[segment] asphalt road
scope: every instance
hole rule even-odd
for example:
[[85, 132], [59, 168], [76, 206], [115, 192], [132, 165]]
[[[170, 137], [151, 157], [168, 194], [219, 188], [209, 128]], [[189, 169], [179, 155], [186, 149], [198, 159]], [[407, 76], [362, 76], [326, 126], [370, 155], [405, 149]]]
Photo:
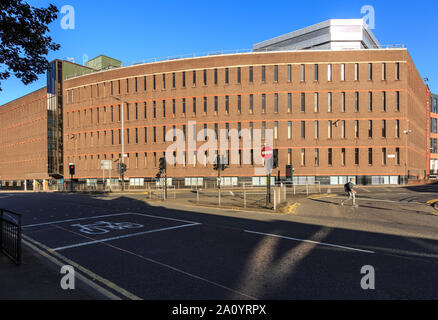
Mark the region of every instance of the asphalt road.
[[[22, 213], [26, 240], [54, 257], [74, 266], [76, 271], [108, 292], [123, 299], [377, 299], [437, 299], [438, 268], [438, 216], [423, 203], [437, 196], [437, 187], [430, 186], [415, 189], [389, 188], [360, 190], [359, 210], [348, 206], [340, 207], [337, 197], [305, 199], [295, 215], [269, 214], [210, 208], [198, 208], [175, 202], [163, 207], [161, 203], [146, 204], [143, 200], [144, 194], [131, 197], [118, 195], [114, 196], [42, 193], [0, 193], [0, 207]], [[375, 290], [361, 289], [362, 266], [372, 266], [375, 272]]]

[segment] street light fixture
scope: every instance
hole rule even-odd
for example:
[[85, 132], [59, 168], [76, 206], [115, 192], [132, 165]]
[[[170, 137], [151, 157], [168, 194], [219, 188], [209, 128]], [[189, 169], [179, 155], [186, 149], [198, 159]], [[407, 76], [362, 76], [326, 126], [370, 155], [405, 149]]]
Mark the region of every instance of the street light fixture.
[[[122, 152], [122, 156], [121, 163], [124, 164], [125, 153], [124, 152], [124, 101], [117, 97], [113, 96], [110, 96], [113, 98], [121, 102], [121, 127], [122, 125], [121, 132], [121, 136]], [[122, 191], [124, 191], [124, 172], [122, 169], [121, 173], [122, 185]]]

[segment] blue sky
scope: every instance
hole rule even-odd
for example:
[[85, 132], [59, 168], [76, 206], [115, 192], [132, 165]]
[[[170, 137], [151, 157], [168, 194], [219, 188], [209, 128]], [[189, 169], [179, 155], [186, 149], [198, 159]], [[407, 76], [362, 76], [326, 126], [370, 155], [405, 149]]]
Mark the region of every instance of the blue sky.
[[[34, 0], [29, 2], [32, 6], [42, 7], [52, 3], [60, 9], [66, 5], [72, 5], [75, 11], [75, 29], [65, 29], [60, 26], [64, 14], [59, 13], [58, 20], [50, 24], [50, 34], [55, 42], [61, 44], [61, 49], [48, 55], [48, 60], [74, 58], [77, 63], [82, 63], [84, 54], [90, 59], [100, 54], [105, 54], [123, 61], [123, 65], [151, 58], [221, 50], [248, 49], [255, 43], [332, 18], [362, 18], [361, 8], [367, 4], [375, 8], [375, 28], [373, 32], [381, 44], [402, 44], [406, 45], [422, 77], [428, 77], [431, 91], [438, 94], [438, 67], [436, 60], [438, 49], [436, 16], [438, 11], [438, 1], [402, 1], [384, 0], [374, 1], [340, 0], [276, 1], [238, 0], [170, 1], [126, 0], [122, 1], [84, 0]], [[45, 86], [45, 75], [41, 75], [38, 81], [26, 86], [19, 80], [12, 77], [1, 83], [3, 89], [0, 93], [0, 105]]]

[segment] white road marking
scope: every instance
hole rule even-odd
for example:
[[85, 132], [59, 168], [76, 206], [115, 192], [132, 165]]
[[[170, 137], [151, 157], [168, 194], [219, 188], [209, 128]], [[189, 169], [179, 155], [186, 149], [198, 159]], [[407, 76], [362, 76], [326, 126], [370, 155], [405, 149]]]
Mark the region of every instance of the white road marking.
[[109, 217], [113, 216], [130, 215], [135, 215], [148, 217], [167, 220], [181, 222], [192, 224], [193, 223], [197, 223], [197, 222], [179, 219], [164, 217], [145, 214], [139, 213], [126, 212], [124, 213], [112, 214], [87, 217], [71, 219], [48, 222], [36, 224], [27, 225], [23, 226], [23, 228], [28, 227], [33, 227], [46, 225], [63, 223], [68, 222], [86, 220], [96, 218]]
[[170, 230], [187, 227], [196, 226], [201, 224], [199, 223], [191, 223], [193, 224], [189, 224], [158, 229], [141, 232], [125, 235], [118, 236], [109, 238], [92, 241], [75, 244], [56, 248], [51, 250], [55, 251], [58, 251], [73, 248], [100, 243], [115, 240], [131, 237], [147, 234], [152, 233]]
[[271, 234], [259, 232], [247, 230], [244, 230], [244, 232], [261, 235], [280, 238], [290, 240], [320, 245], [323, 246], [333, 247], [348, 250], [361, 252], [366, 253], [374, 254], [376, 252], [372, 251], [366, 250], [349, 247], [333, 244], [303, 239], [294, 238], [290, 237], [273, 234]]

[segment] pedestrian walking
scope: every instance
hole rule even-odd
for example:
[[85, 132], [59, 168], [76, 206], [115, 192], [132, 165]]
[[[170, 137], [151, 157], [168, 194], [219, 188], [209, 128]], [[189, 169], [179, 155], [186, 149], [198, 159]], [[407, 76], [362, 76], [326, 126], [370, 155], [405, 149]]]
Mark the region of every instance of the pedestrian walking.
[[346, 201], [351, 200], [352, 200], [353, 205], [354, 207], [358, 207], [358, 205], [356, 205], [356, 196], [357, 192], [354, 189], [354, 180], [352, 177], [348, 183], [344, 185], [345, 192], [346, 192], [348, 197], [341, 202], [341, 206], [343, 206]]

